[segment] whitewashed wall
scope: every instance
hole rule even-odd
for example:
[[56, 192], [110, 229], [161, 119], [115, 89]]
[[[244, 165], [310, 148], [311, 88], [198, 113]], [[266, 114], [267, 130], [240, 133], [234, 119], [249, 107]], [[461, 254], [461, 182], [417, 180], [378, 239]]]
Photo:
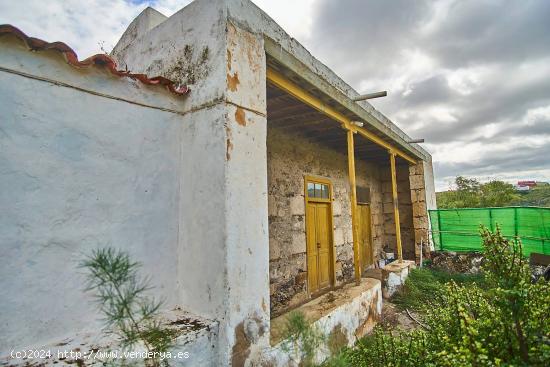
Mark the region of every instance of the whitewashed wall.
[[191, 311], [220, 321], [219, 346], [219, 365], [243, 365], [244, 361], [254, 359], [269, 342], [269, 252], [267, 212], [266, 103], [266, 62], [262, 36], [231, 24], [227, 18], [227, 2], [223, 0], [205, 0], [193, 2], [148, 32], [134, 39], [124, 36], [112, 55], [123, 65], [136, 72], [161, 75], [190, 84], [192, 91], [185, 105], [190, 111], [184, 118], [185, 132], [182, 137], [186, 152], [183, 157], [182, 169], [186, 177], [193, 177], [191, 185], [181, 191], [180, 241], [187, 252], [181, 252], [179, 267], [186, 282], [181, 292], [186, 307]]
[[[181, 173], [181, 136], [183, 127], [181, 115], [99, 96], [5, 72], [0, 72], [0, 268], [0, 355], [13, 349], [54, 341], [83, 330], [97, 330], [100, 325], [95, 306], [84, 292], [82, 270], [77, 269], [78, 262], [95, 247], [111, 246], [127, 250], [133, 258], [143, 263], [143, 273], [152, 276], [153, 293], [166, 300], [165, 307], [171, 308], [179, 304], [178, 291], [181, 279], [178, 274], [178, 220], [180, 187], [187, 184]], [[94, 91], [142, 103], [151, 103], [166, 108], [177, 108], [182, 97], [173, 96], [159, 87], [147, 87], [136, 82], [114, 77], [102, 70], [90, 69], [78, 70], [66, 64], [56, 52], [29, 53], [22, 44], [4, 36], [0, 41], [0, 66], [61, 81]]]

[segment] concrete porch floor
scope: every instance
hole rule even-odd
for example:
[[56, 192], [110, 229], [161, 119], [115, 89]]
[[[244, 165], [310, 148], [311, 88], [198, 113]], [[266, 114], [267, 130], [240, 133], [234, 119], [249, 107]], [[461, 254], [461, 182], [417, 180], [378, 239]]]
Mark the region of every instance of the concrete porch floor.
[[[302, 312], [308, 321], [313, 324], [324, 318], [329, 318], [338, 319], [338, 310], [348, 315], [347, 319], [352, 319], [351, 314], [358, 316], [357, 321], [354, 325], [345, 325], [349, 328], [351, 326], [354, 330], [348, 330], [349, 334], [361, 336], [370, 331], [375, 324], [380, 313], [381, 302], [379, 295], [381, 287], [381, 280], [370, 278], [363, 278], [360, 285], [356, 285], [352, 283], [347, 284], [341, 288], [331, 291], [271, 320], [270, 333], [270, 342], [272, 346], [276, 345], [282, 341], [286, 328], [287, 320], [290, 313], [295, 311]], [[333, 320], [331, 323], [338, 322]]]

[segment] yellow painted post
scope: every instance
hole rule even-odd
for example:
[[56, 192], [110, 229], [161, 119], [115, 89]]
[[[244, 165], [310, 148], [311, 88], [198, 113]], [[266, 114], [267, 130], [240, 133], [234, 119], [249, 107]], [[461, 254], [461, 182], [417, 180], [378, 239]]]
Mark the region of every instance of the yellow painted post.
[[352, 130], [348, 129], [347, 132], [348, 164], [350, 187], [350, 196], [352, 220], [352, 233], [353, 239], [354, 261], [355, 275], [356, 283], [360, 285], [361, 277], [361, 272], [360, 255], [357, 228], [357, 210], [356, 187], [355, 172], [354, 149], [354, 139]]
[[390, 150], [391, 179], [392, 177], [392, 193], [394, 212], [394, 217], [396, 233], [396, 238], [398, 255], [398, 259], [401, 264], [403, 262], [402, 251], [401, 235], [400, 230], [400, 221], [398, 203], [397, 181], [396, 174], [396, 166], [395, 159], [396, 153]]

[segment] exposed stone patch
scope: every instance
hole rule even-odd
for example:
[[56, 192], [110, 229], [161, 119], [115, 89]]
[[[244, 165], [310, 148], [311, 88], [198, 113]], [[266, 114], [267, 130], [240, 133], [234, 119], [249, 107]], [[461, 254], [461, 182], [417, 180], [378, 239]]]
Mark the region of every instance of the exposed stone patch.
[[244, 366], [247, 359], [250, 354], [250, 348], [251, 344], [247, 337], [245, 332], [244, 321], [239, 323], [235, 329], [235, 343], [232, 349], [232, 367], [240, 367]]
[[231, 70], [232, 66], [232, 54], [230, 50], [228, 48], [227, 53], [227, 70]]
[[328, 345], [329, 349], [332, 354], [336, 354], [339, 350], [348, 345], [349, 341], [347, 335], [346, 329], [341, 326], [343, 325], [339, 324], [330, 332], [328, 339]]

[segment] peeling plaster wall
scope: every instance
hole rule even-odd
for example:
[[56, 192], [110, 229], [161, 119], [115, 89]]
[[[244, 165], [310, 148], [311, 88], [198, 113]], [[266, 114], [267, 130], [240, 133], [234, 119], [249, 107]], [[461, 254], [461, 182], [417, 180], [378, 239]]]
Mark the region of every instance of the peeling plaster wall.
[[226, 25], [226, 9], [220, 1], [194, 1], [149, 31], [135, 36], [133, 42], [130, 38], [132, 32], [126, 34], [123, 41], [126, 46], [113, 50], [112, 58], [116, 59], [121, 68], [150, 75], [160, 75], [189, 86], [192, 92], [185, 100], [182, 105], [187, 111], [207, 107], [222, 101], [226, 92], [226, 54], [227, 50]]
[[[182, 120], [180, 115], [99, 96], [1, 71], [0, 76], [0, 178], [0, 251], [3, 257], [0, 272], [0, 297], [2, 304], [0, 315], [0, 355], [15, 349], [42, 345], [50, 341], [56, 342], [82, 331], [99, 332], [101, 324], [99, 314], [91, 296], [84, 294], [85, 281], [78, 263], [95, 248], [110, 246], [128, 251], [134, 260], [141, 261], [143, 274], [151, 275], [152, 295], [165, 299], [165, 309], [173, 308], [180, 304], [179, 294], [181, 275], [178, 269], [178, 207], [180, 186], [186, 186], [186, 177], [181, 175], [181, 150]], [[3, 38], [1, 43], [0, 66], [69, 83], [79, 87], [142, 103], [156, 103], [164, 107], [177, 106], [179, 99], [161, 88], [147, 87], [124, 78], [117, 78], [93, 68], [79, 70], [70, 66], [55, 52], [31, 53], [22, 45]]]
[[[315, 350], [314, 362], [318, 365], [322, 365], [325, 360], [343, 347], [353, 347], [358, 339], [370, 333], [381, 317], [383, 300], [381, 282], [372, 278], [362, 278], [362, 284], [363, 291], [356, 291], [361, 287], [347, 285], [342, 289], [329, 294], [333, 296], [330, 300], [319, 298], [319, 303], [308, 310], [303, 310], [308, 319], [315, 316], [317, 309], [324, 309], [323, 316], [315, 321], [312, 326], [323, 335], [323, 339]], [[285, 342], [280, 342], [265, 352], [261, 366], [289, 366], [302, 365], [303, 361], [300, 361], [300, 357], [291, 349], [290, 354], [283, 346]], [[337, 307], [326, 313], [334, 303], [340, 303]], [[338, 297], [345, 297], [343, 300]]]
[[262, 36], [232, 25], [227, 19], [227, 4], [223, 1], [197, 1], [190, 4], [113, 55], [130, 69], [151, 74], [159, 74], [190, 85], [191, 93], [185, 103], [187, 114], [184, 119], [189, 126], [183, 139], [183, 146], [187, 147], [184, 156], [184, 172], [193, 176], [193, 190], [180, 193], [183, 197], [180, 245], [185, 251], [180, 258], [183, 279], [182, 296], [185, 305], [194, 312], [220, 320], [220, 365], [242, 365], [246, 360], [255, 358], [261, 348], [269, 343], [267, 333], [269, 320], [266, 150], [265, 55]]
[[[182, 277], [181, 298], [186, 309], [203, 317], [221, 319], [227, 317], [229, 301], [227, 291], [228, 286], [226, 221], [228, 214], [226, 209], [227, 165], [233, 146], [231, 139], [231, 129], [228, 125], [228, 113], [224, 100], [227, 87], [226, 80], [227, 47], [225, 8], [219, 4], [196, 0], [147, 32], [132, 41], [126, 33], [122, 40], [126, 46], [113, 51], [113, 56], [121, 65], [133, 71], [154, 75], [161, 75], [190, 86], [191, 92], [181, 103], [181, 107], [186, 114], [181, 118], [183, 129], [181, 145], [182, 175], [189, 177], [189, 186], [180, 188], [181, 196], [178, 245], [182, 250], [178, 260]], [[225, 338], [225, 328], [223, 323], [220, 327], [220, 336]], [[218, 269], [206, 274], [203, 269]]]
[[[333, 235], [336, 248], [336, 276], [337, 284], [352, 280], [354, 272], [353, 261], [353, 242], [351, 226], [351, 210], [350, 206], [347, 156], [317, 143], [313, 143], [289, 133], [268, 126], [267, 148], [268, 152], [268, 192], [271, 313], [278, 313], [307, 299], [306, 237], [305, 226], [304, 176], [309, 175], [325, 177], [330, 179], [333, 185], [334, 200], [332, 204], [334, 230]], [[383, 245], [382, 200], [381, 185], [378, 168], [374, 165], [356, 159], [356, 184], [369, 187], [371, 192], [371, 206], [373, 242], [375, 257]]]

